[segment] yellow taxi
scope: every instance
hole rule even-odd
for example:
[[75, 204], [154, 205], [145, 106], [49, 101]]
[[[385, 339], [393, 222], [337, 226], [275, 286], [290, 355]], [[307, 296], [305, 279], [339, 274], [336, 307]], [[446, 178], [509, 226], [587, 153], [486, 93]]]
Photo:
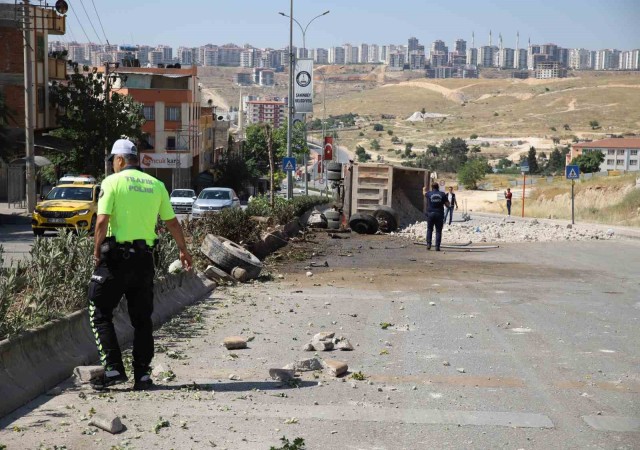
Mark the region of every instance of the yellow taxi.
[[84, 230], [93, 232], [97, 218], [96, 214], [100, 188], [99, 184], [89, 184], [84, 181], [77, 181], [72, 183], [62, 183], [52, 189], [41, 202], [37, 204], [32, 216], [32, 228], [34, 235], [41, 236], [47, 231], [53, 231], [62, 229], [73, 230]]

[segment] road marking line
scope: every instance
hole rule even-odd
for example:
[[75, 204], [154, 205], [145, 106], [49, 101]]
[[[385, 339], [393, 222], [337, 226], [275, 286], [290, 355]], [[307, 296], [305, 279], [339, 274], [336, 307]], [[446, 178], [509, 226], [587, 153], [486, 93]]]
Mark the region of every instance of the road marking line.
[[629, 432], [640, 432], [640, 418], [619, 416], [590, 415], [592, 416], [582, 416], [582, 418], [588, 425], [597, 430], [602, 431]]

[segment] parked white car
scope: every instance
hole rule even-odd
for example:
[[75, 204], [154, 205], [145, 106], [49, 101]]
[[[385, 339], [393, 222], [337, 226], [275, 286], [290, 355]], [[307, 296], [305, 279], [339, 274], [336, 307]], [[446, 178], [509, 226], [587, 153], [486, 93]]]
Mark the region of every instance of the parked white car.
[[192, 218], [199, 218], [208, 213], [215, 213], [227, 208], [239, 208], [241, 207], [239, 198], [233, 189], [227, 188], [213, 187], [215, 188], [207, 188], [201, 191], [199, 195], [193, 204], [192, 211]]
[[174, 189], [170, 195], [170, 201], [173, 208], [176, 213], [181, 214], [187, 214], [191, 213], [193, 204], [197, 197], [194, 190], [188, 189]]

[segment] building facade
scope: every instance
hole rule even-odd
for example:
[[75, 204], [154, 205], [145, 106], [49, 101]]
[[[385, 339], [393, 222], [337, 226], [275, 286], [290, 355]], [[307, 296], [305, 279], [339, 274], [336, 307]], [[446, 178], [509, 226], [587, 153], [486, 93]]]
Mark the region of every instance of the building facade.
[[639, 159], [640, 147], [640, 139], [636, 138], [632, 139], [614, 138], [609, 138], [590, 142], [586, 142], [574, 144], [566, 157], [566, 163], [569, 164], [573, 158], [589, 152], [602, 152], [604, 155], [604, 160], [600, 167], [600, 171], [605, 171], [614, 170], [636, 172], [640, 171]]
[[265, 123], [273, 124], [274, 128], [278, 128], [286, 122], [286, 101], [280, 100], [251, 100], [246, 102], [246, 116], [248, 124]]

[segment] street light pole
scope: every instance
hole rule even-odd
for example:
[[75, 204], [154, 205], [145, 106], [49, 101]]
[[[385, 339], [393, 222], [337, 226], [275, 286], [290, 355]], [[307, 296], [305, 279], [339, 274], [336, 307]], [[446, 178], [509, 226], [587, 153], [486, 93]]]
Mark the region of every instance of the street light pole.
[[[293, 52], [293, 0], [290, 0], [290, 13], [289, 17], [290, 19], [289, 42], [289, 82], [288, 105], [287, 142], [287, 157], [292, 157], [292, 126], [294, 110], [294, 60], [295, 56]], [[287, 171], [287, 199], [291, 200], [293, 196], [293, 179], [291, 171]]]
[[23, 0], [24, 18], [23, 30], [24, 46], [24, 65], [25, 75], [24, 79], [25, 95], [25, 135], [26, 195], [26, 208], [29, 213], [34, 212], [36, 201], [36, 192], [34, 150], [34, 131], [33, 96], [34, 90], [33, 75], [32, 52], [33, 48], [31, 38], [31, 7], [28, 0]]
[[[310, 24], [318, 18], [330, 13], [330, 9], [316, 16], [309, 21], [304, 28], [293, 16], [293, 0], [291, 0], [291, 10], [290, 15], [280, 12], [279, 14], [290, 19], [290, 42], [289, 46], [290, 52], [290, 100], [293, 96], [293, 78], [291, 61], [293, 53], [292, 48], [292, 36], [293, 22], [295, 22], [299, 27], [301, 31], [303, 40], [303, 52], [306, 58], [307, 54], [306, 43], [306, 32]], [[303, 156], [305, 187], [305, 195], [308, 195], [308, 178], [307, 155], [308, 150], [307, 137], [306, 113], [305, 115], [304, 132], [305, 152]], [[291, 130], [293, 118], [293, 108], [289, 108], [290, 113], [288, 122], [287, 147], [289, 157], [291, 157]], [[288, 197], [289, 199], [289, 189], [292, 189], [291, 184], [291, 172], [288, 172]]]

